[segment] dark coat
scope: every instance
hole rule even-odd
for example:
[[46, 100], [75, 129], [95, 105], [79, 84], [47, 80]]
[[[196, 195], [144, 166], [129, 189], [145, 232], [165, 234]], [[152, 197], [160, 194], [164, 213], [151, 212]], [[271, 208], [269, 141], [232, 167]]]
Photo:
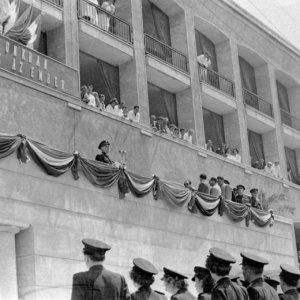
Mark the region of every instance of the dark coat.
[[242, 204], [246, 204], [250, 203], [250, 200], [248, 196], [244, 195], [240, 196], [241, 195], [236, 195], [235, 198], [235, 200], [233, 200], [234, 202]]
[[255, 198], [251, 196], [250, 198], [250, 202], [251, 206], [258, 209], [262, 209], [261, 203]]
[[212, 294], [211, 299], [214, 300], [249, 300], [249, 297], [246, 288], [243, 287], [233, 282], [227, 277], [220, 279], [216, 284], [212, 291]]
[[154, 291], [149, 287], [143, 287], [141, 288], [132, 294], [131, 295], [131, 299], [134, 300], [167, 300], [167, 297], [164, 295], [157, 293], [159, 292]]
[[251, 282], [247, 288], [250, 299], [251, 300], [279, 300], [279, 297], [274, 289], [269, 285], [261, 278], [259, 278]]
[[95, 159], [97, 161], [98, 161], [111, 165], [114, 163], [109, 157], [106, 153], [103, 152], [102, 154], [98, 154]]
[[174, 294], [170, 299], [171, 300], [196, 300], [196, 299], [189, 291], [185, 290], [180, 290]]
[[209, 194], [210, 192], [210, 188], [208, 184], [209, 183], [201, 182], [198, 187], [198, 192]]
[[211, 300], [211, 294], [204, 293], [200, 293], [202, 294], [199, 294], [197, 299], [200, 300]]
[[292, 289], [287, 291], [283, 294], [282, 294], [279, 296], [280, 300], [300, 300], [300, 299], [297, 289]]
[[90, 270], [86, 272], [82, 272], [74, 274], [73, 278], [72, 295], [71, 300], [130, 300], [130, 294], [124, 277], [116, 273], [111, 272], [107, 270], [101, 265], [97, 265], [90, 268]]

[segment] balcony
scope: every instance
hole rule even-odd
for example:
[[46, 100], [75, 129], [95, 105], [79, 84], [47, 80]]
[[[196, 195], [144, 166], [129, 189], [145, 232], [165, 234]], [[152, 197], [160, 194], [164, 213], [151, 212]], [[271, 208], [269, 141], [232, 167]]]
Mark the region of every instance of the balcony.
[[273, 108], [272, 104], [262, 99], [257, 95], [246, 89], [243, 89], [243, 94], [244, 102], [247, 107], [246, 111], [247, 113], [247, 122], [248, 128], [258, 133], [262, 134], [275, 129], [275, 122], [273, 116]]
[[283, 124], [283, 132], [284, 142], [286, 146], [292, 149], [300, 149], [300, 119], [294, 116], [288, 112], [284, 110], [280, 109], [281, 115], [281, 120]]
[[131, 25], [125, 21], [107, 12], [96, 5], [86, 0], [78, 0], [78, 17], [80, 21], [79, 24], [79, 36], [80, 50], [95, 57], [96, 57], [113, 65], [119, 65], [125, 63], [133, 58], [132, 35]]
[[63, 6], [64, 1], [62, 0], [44, 0], [54, 5], [62, 8]]
[[146, 34], [145, 35], [145, 43], [147, 70], [148, 81], [160, 87], [173, 93], [176, 93], [184, 90], [190, 87], [191, 82], [190, 77], [188, 71], [188, 60], [186, 56], [178, 51], [156, 39]]
[[214, 71], [201, 66], [199, 66], [199, 78], [201, 83], [203, 95], [203, 106], [208, 109], [218, 114], [222, 115], [233, 112], [236, 108], [235, 91], [235, 87], [233, 82]]

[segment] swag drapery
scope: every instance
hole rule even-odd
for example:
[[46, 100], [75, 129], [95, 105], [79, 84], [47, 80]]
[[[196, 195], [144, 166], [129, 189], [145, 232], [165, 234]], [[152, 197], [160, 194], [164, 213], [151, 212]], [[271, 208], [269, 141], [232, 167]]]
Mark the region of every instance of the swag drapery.
[[215, 150], [222, 147], [222, 143], [225, 143], [224, 125], [222, 116], [203, 108], [203, 114], [205, 133], [205, 137], [206, 141], [211, 140], [212, 140]]
[[39, 142], [29, 139], [22, 135], [10, 135], [0, 134], [0, 159], [16, 153], [18, 158], [22, 162], [28, 162], [30, 156], [35, 163], [48, 175], [57, 177], [62, 175], [71, 170], [74, 179], [78, 181], [80, 170], [92, 184], [101, 188], [109, 188], [118, 183], [120, 198], [129, 192], [138, 197], [142, 197], [152, 192], [155, 200], [159, 199], [167, 202], [175, 208], [187, 207], [190, 212], [195, 213], [199, 212], [206, 216], [212, 216], [218, 209], [220, 216], [225, 212], [229, 218], [235, 221], [241, 221], [245, 218], [247, 227], [251, 219], [257, 226], [262, 226], [273, 225], [274, 217], [272, 211], [268, 212], [255, 209], [247, 205], [235, 203], [229, 200], [211, 196], [207, 194], [199, 193], [191, 189], [186, 188], [179, 184], [172, 182], [160, 180], [156, 175], [147, 177], [128, 171], [123, 167], [119, 168], [81, 157], [77, 152], [71, 154], [53, 149]]
[[248, 129], [248, 138], [250, 154], [251, 158], [251, 162], [252, 166], [253, 166], [255, 162], [260, 161], [258, 160], [263, 159], [265, 160], [263, 144], [262, 135], [259, 134]]

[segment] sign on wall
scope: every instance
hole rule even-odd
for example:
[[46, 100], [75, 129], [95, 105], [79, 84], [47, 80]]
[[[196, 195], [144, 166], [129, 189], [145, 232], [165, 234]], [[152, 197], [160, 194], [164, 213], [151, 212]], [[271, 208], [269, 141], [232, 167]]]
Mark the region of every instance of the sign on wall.
[[77, 96], [79, 95], [79, 91], [78, 72], [46, 56], [4, 37], [0, 37], [0, 68], [4, 69], [8, 71], [61, 92]]

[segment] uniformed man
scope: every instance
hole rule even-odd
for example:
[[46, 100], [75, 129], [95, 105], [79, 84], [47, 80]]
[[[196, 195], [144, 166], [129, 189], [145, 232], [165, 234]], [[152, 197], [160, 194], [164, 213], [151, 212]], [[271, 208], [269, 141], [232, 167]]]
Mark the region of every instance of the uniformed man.
[[166, 296], [162, 295], [162, 294], [151, 289], [151, 285], [155, 282], [154, 276], [159, 272], [152, 263], [145, 259], [141, 258], [136, 258], [132, 260], [134, 265], [130, 272], [130, 276], [138, 290], [131, 295], [131, 300], [167, 300]]
[[214, 284], [214, 282], [212, 278], [209, 270], [205, 268], [199, 266], [195, 266], [194, 269], [195, 274], [193, 278], [192, 279], [195, 283], [195, 287], [197, 291], [198, 295], [197, 299], [200, 300], [211, 300], [211, 294]]
[[275, 290], [263, 280], [263, 270], [264, 266], [268, 264], [268, 261], [256, 255], [250, 254], [251, 253], [241, 252], [242, 260], [242, 267], [243, 275], [245, 279], [249, 284], [247, 288], [250, 300], [278, 300], [279, 298]]
[[234, 203], [235, 202], [242, 204], [248, 204], [249, 202], [249, 197], [245, 195], [244, 196], [245, 187], [242, 185], [238, 185], [237, 188], [237, 195], [235, 197]]
[[171, 300], [196, 300], [196, 299], [187, 289], [188, 284], [186, 283], [185, 279], [187, 279], [187, 277], [177, 272], [167, 268], [163, 268], [164, 272], [164, 275], [162, 279], [164, 283], [165, 287], [165, 290], [172, 295], [170, 299]]
[[258, 189], [256, 188], [252, 188], [250, 191], [251, 194], [250, 201], [251, 206], [258, 209], [262, 209], [262, 206], [259, 199], [258, 198]]
[[300, 277], [300, 273], [299, 269], [296, 268], [291, 266], [285, 265], [281, 265], [280, 267], [282, 271], [281, 270], [280, 276], [279, 274], [280, 280], [281, 288], [284, 294], [280, 295], [280, 299], [283, 300], [296, 300], [300, 299], [297, 289], [297, 286], [299, 282]]
[[82, 242], [84, 246], [83, 252], [86, 265], [90, 269], [87, 271], [74, 274], [73, 278], [72, 295], [71, 300], [98, 300], [102, 299], [109, 300], [130, 300], [130, 294], [124, 277], [116, 273], [110, 272], [103, 267], [106, 252], [112, 248], [105, 243], [94, 239], [83, 239]]
[[231, 264], [237, 261], [229, 253], [222, 249], [215, 247], [209, 250], [210, 255], [206, 258], [206, 267], [210, 272], [213, 278], [216, 283], [212, 291], [212, 300], [238, 300], [249, 299], [247, 292], [245, 288], [235, 283], [230, 280], [229, 275], [231, 268]]
[[98, 147], [98, 149], [100, 149], [102, 153], [97, 155], [95, 159], [97, 161], [98, 161], [111, 165], [112, 165], [115, 163], [110, 159], [109, 154], [109, 149], [110, 143], [108, 141], [104, 140], [102, 141], [101, 141]]

